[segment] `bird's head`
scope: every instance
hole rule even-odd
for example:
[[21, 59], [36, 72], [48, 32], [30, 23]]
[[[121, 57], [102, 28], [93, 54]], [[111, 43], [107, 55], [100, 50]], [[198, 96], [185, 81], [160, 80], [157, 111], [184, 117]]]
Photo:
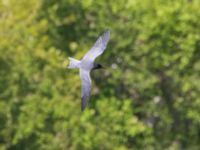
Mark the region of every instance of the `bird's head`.
[[95, 64], [93, 68], [93, 70], [96, 69], [100, 69], [105, 68], [100, 64]]

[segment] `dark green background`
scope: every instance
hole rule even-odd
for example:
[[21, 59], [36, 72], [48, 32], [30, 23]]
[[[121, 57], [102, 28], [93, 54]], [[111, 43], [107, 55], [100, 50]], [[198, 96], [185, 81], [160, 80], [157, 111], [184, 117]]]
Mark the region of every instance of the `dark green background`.
[[[129, 150], [145, 149], [150, 150], [198, 150], [200, 146], [200, 26], [200, 0], [194, 0], [63, 0], [0, 0], [0, 150]], [[81, 84], [78, 70], [66, 69], [69, 56], [79, 59], [91, 48], [97, 37], [107, 29], [111, 30], [111, 36], [105, 53], [95, 61], [104, 65], [107, 69], [91, 72], [93, 83], [89, 105], [85, 111], [81, 113]]]

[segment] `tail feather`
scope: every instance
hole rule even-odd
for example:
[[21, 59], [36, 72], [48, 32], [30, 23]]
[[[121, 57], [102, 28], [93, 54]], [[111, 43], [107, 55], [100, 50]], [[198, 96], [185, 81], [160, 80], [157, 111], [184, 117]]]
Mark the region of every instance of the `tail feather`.
[[68, 57], [69, 59], [69, 64], [68, 68], [79, 68], [80, 61], [70, 57]]

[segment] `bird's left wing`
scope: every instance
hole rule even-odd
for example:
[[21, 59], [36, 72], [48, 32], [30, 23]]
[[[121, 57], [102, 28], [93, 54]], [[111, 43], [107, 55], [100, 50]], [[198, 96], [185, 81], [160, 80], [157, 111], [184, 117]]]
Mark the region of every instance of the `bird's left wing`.
[[102, 54], [104, 51], [108, 42], [110, 35], [110, 31], [106, 31], [104, 34], [99, 37], [91, 49], [86, 53], [82, 59], [84, 62], [84, 60], [92, 62], [96, 59], [95, 58]]
[[87, 101], [90, 94], [91, 81], [90, 78], [90, 72], [86, 70], [82, 69], [80, 69], [80, 76], [82, 83], [82, 92], [81, 97], [82, 95], [81, 99], [82, 99], [81, 108], [82, 112], [84, 110], [87, 104]]

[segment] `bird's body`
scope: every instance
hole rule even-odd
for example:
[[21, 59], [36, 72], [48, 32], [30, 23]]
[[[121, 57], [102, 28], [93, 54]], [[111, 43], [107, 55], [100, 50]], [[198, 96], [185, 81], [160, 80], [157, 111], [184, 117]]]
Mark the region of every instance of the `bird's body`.
[[94, 62], [87, 61], [81, 60], [80, 67], [81, 69], [88, 70], [88, 71], [92, 70], [94, 66]]
[[91, 70], [103, 68], [102, 67], [101, 65], [94, 62], [95, 58], [102, 54], [104, 51], [106, 47], [107, 43], [109, 39], [110, 33], [111, 32], [107, 31], [101, 36], [100, 36], [94, 45], [84, 56], [80, 61], [73, 58], [69, 57], [69, 61], [70, 60], [68, 68], [79, 68], [80, 72], [80, 76], [82, 83], [82, 102], [81, 109], [84, 110], [86, 106], [88, 97], [89, 97], [90, 91], [91, 82], [90, 78], [90, 74]]

